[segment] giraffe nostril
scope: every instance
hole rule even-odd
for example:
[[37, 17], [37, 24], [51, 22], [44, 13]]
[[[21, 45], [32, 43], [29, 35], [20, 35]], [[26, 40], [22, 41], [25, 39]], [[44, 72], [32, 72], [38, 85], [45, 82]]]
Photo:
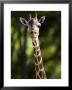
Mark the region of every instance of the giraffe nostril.
[[33, 32], [30, 33], [33, 34]]
[[36, 35], [36, 32], [35, 33]]

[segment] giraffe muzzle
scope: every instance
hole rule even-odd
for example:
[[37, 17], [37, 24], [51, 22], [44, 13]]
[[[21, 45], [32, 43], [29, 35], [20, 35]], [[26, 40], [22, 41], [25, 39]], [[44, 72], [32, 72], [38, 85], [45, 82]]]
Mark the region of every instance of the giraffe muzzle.
[[39, 36], [39, 32], [37, 32], [31, 31], [31, 35], [32, 37], [36, 37]]

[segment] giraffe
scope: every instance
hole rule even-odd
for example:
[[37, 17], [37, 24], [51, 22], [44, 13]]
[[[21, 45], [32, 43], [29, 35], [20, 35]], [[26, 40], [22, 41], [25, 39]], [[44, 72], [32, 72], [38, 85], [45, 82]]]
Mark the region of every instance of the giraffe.
[[44, 21], [45, 20], [45, 16], [42, 16], [38, 21], [37, 14], [38, 13], [35, 13], [35, 17], [33, 18], [31, 18], [31, 14], [29, 14], [29, 20], [28, 21], [24, 18], [20, 17], [20, 21], [23, 25], [28, 27], [28, 32], [29, 30], [32, 41], [34, 53], [35, 61], [35, 69], [36, 75], [36, 79], [46, 79], [46, 75], [45, 70], [43, 64], [43, 62], [41, 52], [39, 44], [39, 38], [38, 40], [39, 32], [39, 28]]

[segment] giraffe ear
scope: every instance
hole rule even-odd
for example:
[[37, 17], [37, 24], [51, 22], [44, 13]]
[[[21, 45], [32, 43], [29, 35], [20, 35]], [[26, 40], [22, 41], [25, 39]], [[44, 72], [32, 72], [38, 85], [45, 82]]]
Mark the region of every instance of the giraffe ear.
[[28, 24], [27, 20], [21, 17], [19, 19], [22, 24], [26, 26], [28, 26]]
[[45, 18], [45, 16], [43, 16], [39, 19], [39, 23], [42, 24], [44, 22]]

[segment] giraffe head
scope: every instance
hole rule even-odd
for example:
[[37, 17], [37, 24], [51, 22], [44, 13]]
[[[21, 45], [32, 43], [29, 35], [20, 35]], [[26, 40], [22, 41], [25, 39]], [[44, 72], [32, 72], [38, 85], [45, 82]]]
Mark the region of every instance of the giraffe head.
[[39, 29], [41, 25], [44, 21], [45, 20], [45, 16], [43, 16], [38, 20], [37, 16], [37, 12], [34, 18], [31, 17], [31, 14], [29, 14], [29, 20], [28, 21], [24, 18], [20, 17], [20, 21], [23, 25], [28, 27], [28, 31], [30, 32], [31, 36], [31, 37], [35, 37], [39, 35]]

